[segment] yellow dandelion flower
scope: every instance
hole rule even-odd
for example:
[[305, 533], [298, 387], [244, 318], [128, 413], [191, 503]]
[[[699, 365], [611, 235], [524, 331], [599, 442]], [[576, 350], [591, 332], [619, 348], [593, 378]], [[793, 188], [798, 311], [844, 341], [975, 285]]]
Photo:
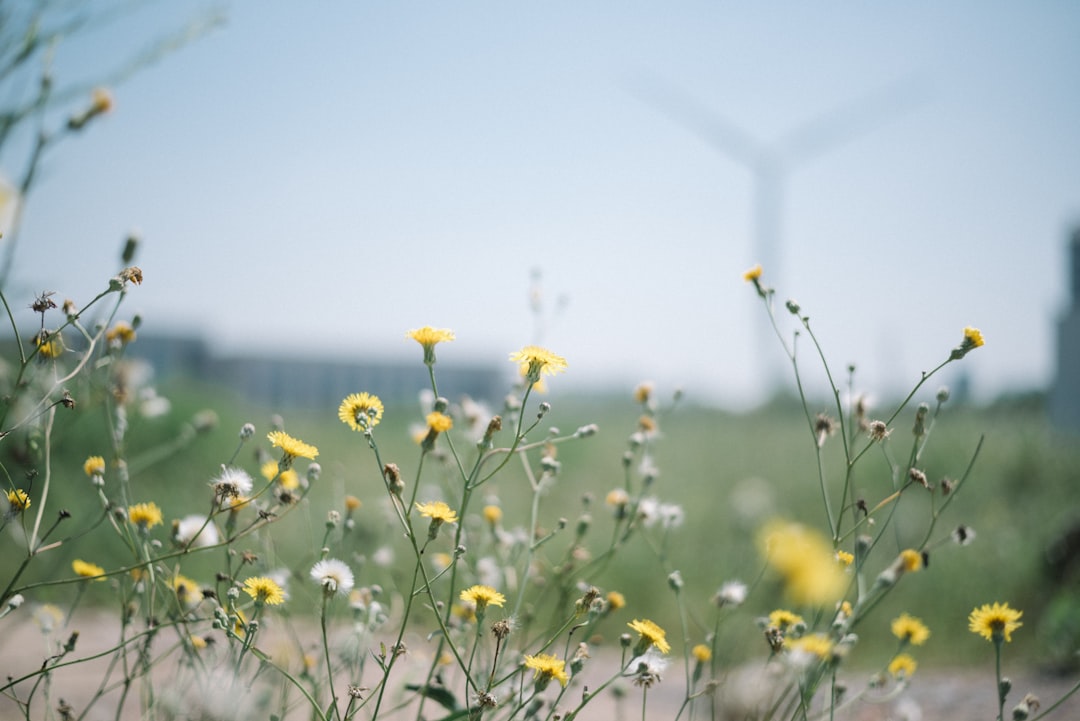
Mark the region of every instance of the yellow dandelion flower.
[[51, 336], [46, 336], [44, 332], [34, 338], [35, 344], [38, 350], [39, 357], [43, 359], [57, 359], [62, 355], [65, 349], [62, 339], [59, 333]]
[[545, 684], [554, 678], [564, 687], [568, 684], [569, 676], [565, 670], [565, 661], [549, 654], [541, 654], [534, 656], [526, 655], [524, 666], [534, 670], [534, 679], [539, 687], [540, 683]]
[[786, 644], [789, 651], [800, 652], [812, 655], [824, 660], [828, 659], [832, 653], [834, 644], [825, 634], [815, 633], [793, 640]]
[[448, 506], [445, 502], [439, 501], [434, 502], [420, 503], [416, 502], [416, 508], [422, 516], [430, 518], [441, 523], [453, 523], [457, 521], [457, 515], [455, 511]]
[[490, 504], [483, 507], [482, 514], [484, 518], [490, 525], [494, 526], [498, 524], [502, 518], [503, 514], [502, 509], [496, 505]]
[[243, 590], [251, 596], [255, 600], [257, 604], [276, 605], [283, 603], [284, 599], [284, 594], [282, 588], [272, 579], [268, 577], [250, 577], [244, 581]]
[[1023, 625], [1019, 620], [1024, 612], [1010, 608], [1009, 604], [996, 602], [992, 604], [985, 604], [974, 609], [969, 616], [969, 630], [980, 635], [989, 640], [999, 643], [1003, 640], [1011, 643], [1011, 633], [1018, 628]]
[[100, 456], [89, 456], [85, 461], [83, 467], [84, 473], [88, 476], [103, 476], [105, 471], [106, 464], [104, 458]]
[[31, 506], [31, 500], [28, 494], [23, 489], [13, 489], [6, 492], [11, 514], [16, 514], [26, 510]]
[[129, 520], [135, 525], [144, 529], [148, 529], [154, 526], [162, 523], [162, 510], [153, 502], [141, 503], [129, 507], [128, 512]]
[[906, 549], [900, 553], [900, 560], [902, 567], [905, 572], [914, 572], [920, 570], [923, 565], [923, 559], [922, 554], [915, 550], [911, 549]]
[[206, 648], [208, 644], [204, 637], [192, 634], [188, 638], [189, 642], [194, 650], [202, 650]]
[[504, 596], [489, 586], [483, 585], [475, 585], [460, 592], [460, 599], [474, 604], [478, 613], [482, 612], [488, 605], [503, 606], [506, 600]]
[[291, 467], [280, 472], [277, 477], [277, 482], [282, 489], [290, 491], [295, 490], [300, 487], [300, 477], [296, 470]]
[[888, 672], [895, 678], [910, 678], [915, 672], [917, 668], [917, 664], [913, 657], [905, 653], [901, 653], [894, 657], [888, 666]]
[[712, 653], [710, 647], [704, 644], [697, 644], [692, 649], [691, 653], [698, 662], [703, 664], [709, 662], [712, 657]]
[[973, 348], [982, 347], [984, 344], [984, 339], [980, 330], [969, 326], [964, 328], [964, 343], [969, 345]]
[[406, 337], [413, 339], [423, 347], [424, 353], [424, 363], [429, 366], [435, 363], [435, 354], [434, 349], [437, 344], [441, 342], [449, 342], [455, 340], [455, 335], [450, 329], [438, 329], [427, 326], [421, 328], [410, 330], [406, 333]]
[[136, 332], [131, 324], [125, 321], [118, 321], [113, 327], [106, 332], [106, 340], [115, 344], [125, 345], [135, 340], [136, 336]]
[[318, 456], [318, 449], [314, 446], [294, 438], [283, 431], [271, 431], [267, 437], [272, 446], [281, 448], [283, 452], [283, 462], [286, 467], [290, 466], [294, 458], [300, 457], [312, 460]]
[[836, 559], [841, 565], [845, 566], [849, 566], [853, 563], [854, 559], [854, 554], [844, 551], [840, 550], [835, 553]]
[[782, 609], [777, 609], [770, 613], [768, 617], [769, 625], [778, 628], [782, 631], [786, 631], [790, 628], [798, 626], [805, 626], [805, 621], [801, 616], [790, 611]]
[[352, 495], [346, 495], [344, 502], [346, 511], [350, 513], [360, 508], [362, 504], [360, 499]]
[[905, 643], [909, 643], [915, 646], [920, 646], [928, 639], [930, 632], [928, 628], [921, 620], [906, 613], [904, 613], [892, 621], [891, 628], [893, 635]]
[[354, 430], [363, 432], [379, 424], [383, 415], [384, 407], [381, 401], [377, 396], [365, 392], [349, 394], [341, 403], [338, 410], [338, 416], [340, 420]]
[[626, 606], [626, 600], [624, 595], [617, 591], [610, 591], [606, 597], [607, 607], [609, 611], [616, 611]]
[[542, 375], [552, 375], [566, 370], [567, 364], [566, 359], [544, 348], [532, 344], [510, 354], [509, 360], [518, 362], [524, 376], [532, 383], [538, 381]]
[[453, 425], [451, 417], [440, 412], [436, 411], [426, 415], [426, 422], [429, 429], [437, 433], [443, 433], [451, 429]]
[[260, 466], [260, 474], [268, 481], [272, 480], [279, 474], [279, 466], [277, 462], [272, 460], [264, 463]]
[[198, 583], [189, 578], [178, 573], [170, 580], [169, 584], [175, 593], [182, 606], [189, 606], [197, 604], [202, 599], [202, 592]]
[[646, 619], [640, 620], [636, 619], [626, 625], [639, 634], [639, 641], [638, 646], [635, 650], [636, 655], [641, 655], [650, 645], [655, 647], [662, 653], [667, 654], [670, 650], [670, 646], [666, 639], [666, 633], [662, 628], [650, 620]]
[[801, 524], [778, 520], [767, 524], [759, 534], [758, 541], [767, 562], [782, 578], [787, 596], [797, 605], [823, 607], [830, 606], [842, 597], [849, 581], [844, 571], [837, 562], [835, 553], [830, 542], [818, 532]]
[[106, 581], [104, 568], [95, 564], [77, 559], [72, 561], [72, 570], [77, 576], [88, 579], [93, 579], [99, 581]]
[[742, 276], [744, 281], [749, 282], [753, 282], [759, 280], [763, 272], [763, 267], [759, 264], [757, 264], [744, 272]]

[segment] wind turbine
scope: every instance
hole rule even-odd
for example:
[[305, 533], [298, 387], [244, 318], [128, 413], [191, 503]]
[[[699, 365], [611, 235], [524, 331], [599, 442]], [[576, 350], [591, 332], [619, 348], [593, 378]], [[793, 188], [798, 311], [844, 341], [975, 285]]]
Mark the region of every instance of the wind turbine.
[[[928, 99], [926, 81], [920, 76], [911, 76], [887, 85], [808, 119], [773, 140], [761, 139], [722, 114], [708, 107], [688, 92], [671, 83], [653, 78], [639, 78], [633, 84], [632, 91], [641, 99], [698, 136], [722, 154], [745, 167], [751, 174], [753, 182], [753, 249], [755, 259], [763, 266], [768, 285], [783, 281], [782, 258], [784, 201], [788, 179], [795, 169], [854, 140]], [[760, 323], [759, 348], [765, 384], [775, 386], [778, 379], [778, 363], [767, 360], [777, 357], [767, 346], [771, 332]]]

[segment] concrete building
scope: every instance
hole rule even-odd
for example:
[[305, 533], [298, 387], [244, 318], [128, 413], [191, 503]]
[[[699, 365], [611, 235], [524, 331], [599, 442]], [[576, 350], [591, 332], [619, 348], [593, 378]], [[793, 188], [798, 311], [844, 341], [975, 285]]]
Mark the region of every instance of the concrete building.
[[1048, 408], [1051, 419], [1056, 426], [1074, 431], [1080, 431], [1080, 226], [1072, 231], [1068, 249], [1069, 295], [1068, 305], [1058, 323], [1057, 333], [1056, 374], [1048, 399]]

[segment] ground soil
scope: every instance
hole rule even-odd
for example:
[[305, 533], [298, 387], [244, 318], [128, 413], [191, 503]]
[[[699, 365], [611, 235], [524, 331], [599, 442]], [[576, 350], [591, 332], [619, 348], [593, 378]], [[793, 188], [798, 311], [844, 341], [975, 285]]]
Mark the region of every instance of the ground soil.
[[[836, 716], [837, 721], [992, 721], [997, 715], [992, 669], [919, 668], [907, 689], [898, 698], [881, 703], [855, 703]], [[44, 704], [44, 688], [37, 688], [29, 719], [63, 718], [55, 712], [62, 699], [74, 709], [73, 718], [78, 718], [102, 682], [108, 664], [107, 657], [59, 668], [50, 675], [48, 711]], [[16, 679], [39, 668], [49, 653], [40, 629], [28, 614], [14, 613], [0, 621], [0, 678]], [[67, 658], [84, 659], [111, 648], [117, 637], [116, 616], [84, 612], [54, 637], [66, 639], [74, 628], [80, 631], [76, 650]], [[1077, 673], [1070, 677], [1050, 675], [1030, 669], [1009, 669], [1014, 688], [1005, 707], [1005, 719], [1011, 718], [1011, 710], [1027, 692], [1036, 694], [1046, 708], [1080, 680]], [[641, 690], [626, 684], [626, 696], [618, 703], [609, 693], [591, 702], [578, 717], [579, 721], [634, 721], [641, 718]], [[684, 695], [682, 675], [674, 670], [647, 692], [648, 719], [661, 721], [674, 718]], [[724, 696], [718, 698], [718, 708], [734, 705], [735, 688], [752, 694], [755, 681], [747, 680], [747, 672], [734, 672], [726, 679]], [[86, 713], [84, 721], [115, 720], [119, 690], [113, 691]], [[1080, 721], [1080, 694], [1074, 695], [1047, 717], [1063, 721]], [[27, 718], [8, 692], [0, 700], [0, 721]], [[245, 717], [235, 699], [223, 699], [219, 719]], [[154, 680], [164, 696], [168, 689], [175, 664], [165, 664]], [[120, 719], [139, 719], [139, 698], [135, 688]], [[852, 692], [865, 687], [866, 676], [850, 672], [845, 680]], [[581, 681], [571, 685], [564, 697], [568, 705], [581, 699]], [[711, 718], [709, 703], [703, 699], [695, 709], [694, 720]], [[606, 661], [618, 662], [598, 653], [585, 669], [611, 667]], [[25, 698], [33, 685], [33, 679], [16, 684], [17, 697]], [[425, 640], [416, 638], [412, 644], [418, 660]], [[438, 719], [442, 715], [432, 703], [430, 719]], [[747, 717], [737, 713], [717, 716], [723, 719]], [[402, 679], [410, 674], [407, 663], [401, 668]], [[592, 683], [595, 688], [603, 679], [600, 675]], [[584, 673], [584, 684], [590, 683], [589, 673]], [[188, 699], [193, 709], [198, 699]], [[310, 714], [297, 714], [297, 718], [307, 718]], [[193, 719], [211, 718], [192, 714]], [[369, 718], [363, 712], [356, 718]]]

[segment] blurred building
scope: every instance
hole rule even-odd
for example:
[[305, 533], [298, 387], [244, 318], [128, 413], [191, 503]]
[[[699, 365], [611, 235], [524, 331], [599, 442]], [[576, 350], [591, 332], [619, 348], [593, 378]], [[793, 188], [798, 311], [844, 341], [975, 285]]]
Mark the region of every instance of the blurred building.
[[1056, 426], [1073, 430], [1080, 430], [1080, 226], [1073, 230], [1068, 246], [1069, 297], [1068, 306], [1058, 323], [1057, 334], [1056, 375], [1048, 399], [1048, 406], [1051, 418]]

